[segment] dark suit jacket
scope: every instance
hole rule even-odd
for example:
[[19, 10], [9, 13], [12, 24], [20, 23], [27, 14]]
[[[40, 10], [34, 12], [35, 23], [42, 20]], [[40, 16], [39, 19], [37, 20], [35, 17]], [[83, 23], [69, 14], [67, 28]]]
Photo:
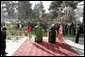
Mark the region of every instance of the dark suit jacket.
[[6, 33], [1, 31], [1, 37], [0, 38], [1, 42], [5, 41], [6, 39]]

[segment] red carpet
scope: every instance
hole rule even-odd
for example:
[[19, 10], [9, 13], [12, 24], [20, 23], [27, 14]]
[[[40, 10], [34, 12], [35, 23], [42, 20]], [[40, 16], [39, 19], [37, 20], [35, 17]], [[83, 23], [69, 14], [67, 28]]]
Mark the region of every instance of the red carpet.
[[72, 49], [73, 48], [65, 43], [61, 44], [60, 45], [57, 41], [55, 44], [51, 44], [46, 41], [48, 40], [43, 39], [45, 40], [41, 43], [39, 43], [39, 44], [34, 42], [34, 40], [31, 40], [29, 44], [29, 42], [28, 38], [25, 42], [24, 40], [24, 43], [17, 49], [13, 55], [14, 56], [79, 56], [79, 55], [76, 51]]

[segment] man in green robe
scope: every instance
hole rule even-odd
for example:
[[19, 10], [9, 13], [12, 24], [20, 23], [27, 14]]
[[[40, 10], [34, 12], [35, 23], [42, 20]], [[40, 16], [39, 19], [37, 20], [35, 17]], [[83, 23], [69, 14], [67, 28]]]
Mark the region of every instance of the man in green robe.
[[36, 37], [35, 38], [35, 42], [38, 42], [36, 43], [42, 42], [42, 38], [43, 38], [42, 34], [42, 30], [43, 30], [42, 26], [40, 26], [39, 22], [36, 27], [35, 25], [35, 33]]

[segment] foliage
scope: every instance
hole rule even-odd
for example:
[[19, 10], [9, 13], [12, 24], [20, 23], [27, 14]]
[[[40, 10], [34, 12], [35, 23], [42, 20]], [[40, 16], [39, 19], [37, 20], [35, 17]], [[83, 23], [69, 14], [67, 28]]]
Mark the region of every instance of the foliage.
[[18, 1], [18, 18], [21, 19], [28, 19], [32, 17], [32, 13], [31, 4], [29, 1]]
[[[17, 3], [16, 3], [12, 1], [1, 1], [1, 5], [5, 5], [3, 6], [1, 6], [1, 10], [2, 18], [6, 17], [7, 18], [16, 18], [15, 11], [15, 10]], [[5, 9], [5, 10], [4, 11], [4, 9]], [[6, 14], [6, 15], [5, 16], [5, 14]]]
[[[68, 6], [72, 8], [73, 10], [77, 8], [76, 7], [79, 2], [80, 1], [53, 1], [50, 6], [49, 9], [52, 13], [52, 14], [51, 18], [55, 18], [54, 19], [58, 17], [58, 13], [57, 10], [58, 12], [60, 7], [61, 9], [61, 11], [66, 7], [68, 7]], [[61, 12], [61, 13], [62, 13], [63, 12]]]
[[33, 10], [35, 17], [36, 18], [40, 18], [38, 17], [42, 16], [42, 14], [46, 11], [43, 9], [43, 7], [44, 9], [43, 4], [40, 0], [40, 3], [36, 4], [35, 5]]

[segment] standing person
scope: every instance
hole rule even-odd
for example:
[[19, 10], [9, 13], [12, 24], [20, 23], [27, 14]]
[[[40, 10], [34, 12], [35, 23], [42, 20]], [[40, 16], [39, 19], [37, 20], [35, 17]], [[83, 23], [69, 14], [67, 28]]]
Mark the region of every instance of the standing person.
[[[58, 31], [59, 30], [59, 24], [56, 24], [56, 30]], [[57, 35], [58, 33], [57, 31]]]
[[76, 29], [75, 31], [76, 27], [74, 23], [73, 30], [73, 35], [75, 35]]
[[20, 35], [19, 34], [19, 22], [16, 22], [16, 36]]
[[58, 38], [59, 43], [63, 43], [64, 42], [63, 33], [63, 28], [61, 24], [59, 29], [58, 33], [59, 31]]
[[28, 26], [27, 30], [29, 35], [29, 39], [32, 38], [32, 27], [33, 27], [31, 23], [28, 25]]
[[49, 37], [49, 42], [51, 43], [55, 43], [56, 41], [56, 33], [57, 27], [56, 29], [55, 24], [52, 24], [52, 27], [50, 28]]
[[81, 25], [78, 24], [76, 36], [75, 41], [75, 43], [78, 43], [79, 41], [79, 37], [81, 33], [81, 28], [82, 30]]
[[72, 22], [70, 26], [71, 28], [71, 35], [73, 32], [73, 28], [74, 24]]
[[1, 39], [0, 37], [1, 45], [0, 47], [1, 49], [0, 52], [1, 50], [0, 55], [0, 56], [4, 56], [8, 53], [5, 52], [6, 48], [6, 30], [7, 30], [4, 26], [1, 30]]
[[17, 22], [16, 25], [16, 29], [19, 29], [19, 22]]
[[43, 31], [43, 27], [39, 24], [41, 23], [37, 23], [37, 26], [35, 26], [35, 33], [36, 37], [35, 38], [35, 42], [40, 43], [38, 42], [42, 42], [43, 35], [42, 37]]
[[28, 26], [28, 33], [32, 32], [32, 25], [31, 22]]
[[25, 36], [28, 36], [28, 30], [26, 24], [24, 27], [24, 32]]
[[19, 21], [19, 34], [21, 37], [22, 33], [21, 33], [23, 26], [22, 28], [22, 23], [23, 22]]

